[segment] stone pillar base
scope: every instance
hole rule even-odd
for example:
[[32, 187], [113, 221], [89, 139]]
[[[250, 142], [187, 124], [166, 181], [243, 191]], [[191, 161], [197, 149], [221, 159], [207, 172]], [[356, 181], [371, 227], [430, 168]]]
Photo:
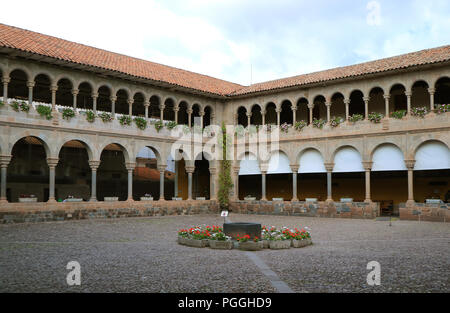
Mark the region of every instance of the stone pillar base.
[[97, 198], [91, 198], [90, 197], [89, 202], [97, 202], [98, 201]]
[[1, 200], [0, 198], [0, 204], [4, 204], [9, 203], [7, 199], [6, 198], [2, 198]]
[[298, 198], [295, 198], [291, 199], [291, 202], [297, 202], [300, 200]]
[[326, 199], [325, 203], [326, 202], [328, 204], [334, 203], [334, 200], [332, 199]]
[[414, 206], [415, 205], [415, 201], [413, 200], [409, 200], [406, 202], [406, 206], [409, 207]]
[[372, 203], [372, 200], [370, 199], [365, 199], [364, 202], [367, 203]]
[[56, 203], [58, 202], [54, 199], [56, 198], [51, 198], [46, 202], [49, 203]]

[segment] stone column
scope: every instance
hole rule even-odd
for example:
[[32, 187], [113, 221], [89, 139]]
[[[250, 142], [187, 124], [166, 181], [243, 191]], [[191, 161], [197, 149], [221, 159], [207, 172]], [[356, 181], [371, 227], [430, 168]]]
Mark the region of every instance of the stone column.
[[292, 174], [293, 182], [293, 187], [292, 194], [293, 194], [291, 202], [292, 201], [298, 201], [297, 192], [297, 182], [299, 165], [291, 165]]
[[73, 98], [73, 109], [76, 110], [77, 106], [77, 97], [79, 93], [79, 90], [77, 89], [72, 89], [71, 91]]
[[192, 124], [191, 123], [192, 119], [192, 115], [193, 111], [192, 108], [188, 108], [187, 110], [188, 116], [188, 125], [190, 128]]
[[291, 108], [293, 115], [293, 125], [295, 125], [296, 121], [296, 116], [297, 106], [292, 105]]
[[346, 121], [350, 120], [349, 119], [349, 110], [350, 100], [348, 99], [344, 99], [345, 109]]
[[28, 101], [29, 105], [32, 105], [33, 99], [33, 89], [35, 85], [35, 82], [33, 81], [29, 81], [27, 82], [28, 92]]
[[265, 111], [261, 111], [262, 119], [262, 125], [265, 125], [265, 121], [266, 111], [264, 110]]
[[251, 124], [251, 119], [252, 113], [246, 113], [248, 122], [248, 126], [247, 124], [248, 128]]
[[368, 120], [369, 108], [368, 109], [369, 105], [370, 97], [363, 97], [363, 99], [365, 106], [365, 119]]
[[210, 118], [210, 124], [213, 125], [214, 125], [215, 121], [215, 114], [213, 113], [211, 113]]
[[96, 116], [97, 112], [97, 105], [98, 93], [95, 93], [95, 92], [91, 94], [91, 96], [93, 100], [93, 111]]
[[266, 177], [267, 171], [261, 171], [262, 179], [262, 193], [261, 200], [263, 201], [267, 201], [266, 194]]
[[127, 102], [129, 106], [129, 116], [132, 117], [132, 106], [134, 102], [134, 99], [128, 99]]
[[7, 155], [3, 155], [1, 156], [0, 156], [1, 176], [0, 200], [0, 203], [7, 203], [7, 197], [6, 192], [7, 188], [7, 169], [12, 157], [13, 156]]
[[193, 178], [193, 174], [195, 170], [195, 167], [193, 166], [187, 166], [185, 167], [187, 174], [188, 172], [188, 199], [186, 200], [193, 200], [192, 195], [192, 188]]
[[179, 108], [180, 107], [176, 106], [173, 108], [174, 114], [175, 120], [174, 118], [175, 123], [179, 124], [178, 123], [178, 116]]
[[334, 165], [334, 163], [326, 163], [324, 164], [327, 171], [327, 197], [326, 202], [333, 202], [332, 195], [332, 173]]
[[435, 88], [428, 88], [428, 90], [430, 97], [430, 112], [433, 112], [435, 103], [434, 102]]
[[365, 202], [367, 203], [371, 203], [371, 195], [370, 178], [371, 170], [373, 163], [374, 162], [363, 162], [363, 166], [365, 170]]
[[165, 170], [167, 166], [168, 165], [158, 165], [158, 170], [160, 173], [160, 196], [159, 201], [165, 201], [164, 194], [164, 178]]
[[385, 95], [383, 96], [385, 100], [385, 117], [388, 118], [389, 118], [389, 107], [390, 99], [390, 95]]
[[164, 118], [164, 113], [165, 105], [161, 105], [159, 106], [160, 112], [160, 121], [163, 122]]
[[408, 200], [406, 203], [407, 206], [411, 206], [415, 204], [414, 196], [413, 183], [413, 172], [416, 160], [405, 160], [405, 164], [408, 170]]
[[330, 123], [331, 117], [330, 111], [331, 105], [331, 103], [327, 102], [329, 103], [325, 103], [327, 112], [327, 123]]
[[7, 103], [8, 97], [8, 85], [11, 79], [9, 76], [3, 76], [2, 80], [3, 86], [3, 99], [4, 103]]
[[49, 167], [49, 198], [48, 202], [50, 203], [54, 203], [56, 202], [55, 197], [55, 169], [58, 163], [59, 159], [57, 158], [47, 158], [47, 163]]
[[96, 202], [97, 200], [96, 196], [97, 170], [100, 164], [100, 161], [89, 161], [89, 163], [91, 170], [91, 195], [90, 202]]
[[52, 110], [54, 112], [56, 112], [56, 91], [58, 90], [58, 86], [56, 85], [52, 85], [50, 88], [51, 92]]
[[204, 121], [204, 117], [205, 113], [202, 109], [199, 113], [200, 117], [200, 125], [201, 129], [203, 129]]
[[115, 106], [117, 99], [117, 97], [116, 96], [112, 96], [110, 97], [111, 105], [111, 114], [112, 118], [115, 118]]
[[128, 194], [127, 201], [134, 201], [133, 198], [133, 194], [132, 190], [133, 186], [133, 172], [136, 164], [131, 162], [130, 162], [126, 164], [126, 168], [128, 172]]
[[237, 165], [233, 166], [234, 180], [234, 197], [237, 202], [239, 199], [239, 176], [240, 166], [235, 166]]
[[312, 124], [313, 120], [313, 107], [315, 106], [312, 106], [308, 105], [309, 113], [309, 124]]
[[215, 181], [217, 172], [217, 168], [213, 167], [211, 167], [209, 168], [210, 176], [210, 200], [215, 200], [217, 199], [216, 192], [216, 185]]
[[280, 123], [281, 119], [280, 118], [281, 108], [277, 108], [276, 110], [277, 116], [277, 126], [280, 126]]
[[405, 92], [405, 94], [407, 98], [407, 116], [410, 116], [411, 114], [411, 100], [412, 92], [408, 91], [409, 92]]

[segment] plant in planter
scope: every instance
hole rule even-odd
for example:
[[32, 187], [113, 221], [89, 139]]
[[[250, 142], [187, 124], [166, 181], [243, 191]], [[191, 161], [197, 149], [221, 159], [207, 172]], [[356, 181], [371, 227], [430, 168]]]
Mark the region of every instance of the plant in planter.
[[407, 111], [405, 110], [397, 110], [399, 111], [395, 111], [391, 113], [391, 117], [395, 118], [396, 119], [401, 119], [406, 115]]
[[280, 230], [276, 230], [275, 228], [271, 228], [270, 233], [269, 244], [269, 248], [272, 249], [287, 249], [291, 246], [290, 236], [287, 228], [284, 227]]
[[293, 127], [292, 126], [292, 125], [287, 123], [283, 123], [280, 127], [281, 132], [287, 133], [289, 132], [289, 128]]
[[314, 128], [315, 127], [320, 129], [324, 128], [323, 127], [326, 123], [326, 121], [322, 119], [318, 119], [314, 118], [312, 123]]
[[240, 138], [244, 137], [246, 131], [245, 130], [244, 126], [240, 125], [237, 125], [235, 128], [235, 134], [236, 134], [238, 138]]
[[86, 116], [86, 120], [91, 123], [93, 123], [95, 120], [95, 114], [92, 110], [88, 110], [85, 112]]
[[19, 102], [15, 100], [13, 101], [9, 104], [14, 111], [19, 112]]
[[446, 112], [450, 112], [450, 104], [439, 104], [435, 106], [435, 113], [438, 114], [442, 114]]
[[[62, 115], [63, 119], [69, 120], [75, 116], [75, 111], [71, 108], [64, 108], [62, 112]], [[93, 111], [92, 114], [94, 114]]]
[[292, 246], [295, 248], [300, 248], [312, 244], [311, 240], [311, 236], [309, 232], [304, 229], [300, 230], [299, 231], [296, 227], [295, 230], [292, 234], [291, 232]]
[[28, 113], [30, 109], [30, 105], [24, 101], [21, 101], [19, 104], [19, 109], [24, 112]]
[[330, 121], [330, 126], [332, 127], [336, 127], [340, 125], [344, 120], [342, 117], [333, 117]]
[[427, 113], [428, 115], [428, 109], [425, 107], [415, 107], [411, 109], [411, 115], [416, 117], [423, 118], [424, 118]]
[[210, 248], [215, 249], [229, 250], [233, 248], [233, 242], [231, 241], [231, 237], [227, 236], [222, 232], [217, 232], [212, 234], [209, 238], [209, 244]]
[[271, 133], [275, 128], [276, 130], [277, 125], [270, 123], [272, 124], [268, 124], [264, 125], [264, 128], [267, 133]]
[[49, 106], [42, 105], [38, 105], [36, 108], [36, 110], [39, 114], [40, 115], [44, 117], [48, 120], [52, 119], [52, 108]]
[[296, 131], [300, 131], [307, 126], [307, 122], [302, 120], [303, 121], [299, 121], [295, 122], [294, 127], [294, 128]]
[[385, 116], [381, 113], [373, 112], [371, 113], [369, 113], [368, 116], [369, 121], [373, 122], [374, 123], [380, 123], [382, 118]]
[[163, 122], [160, 120], [159, 120], [155, 122], [154, 126], [157, 132], [159, 132], [164, 126]]
[[250, 240], [251, 239], [249, 235], [244, 235], [242, 236], [238, 235], [236, 239], [238, 241], [239, 247], [240, 250], [253, 251], [257, 251], [262, 249], [263, 247], [263, 243], [257, 239], [257, 241], [254, 240], [256, 239]]
[[106, 112], [102, 112], [102, 113], [98, 115], [104, 123], [111, 122], [113, 120], [112, 115]]
[[121, 117], [120, 115], [118, 119], [120, 124], [120, 125], [124, 126], [128, 126], [131, 125], [132, 120], [130, 116], [128, 115], [121, 115]]
[[188, 125], [184, 125], [183, 124], [182, 129], [183, 134], [188, 135], [191, 131], [190, 127]]
[[0, 107], [3, 107], [4, 105], [4, 104], [3, 100], [0, 100]]
[[136, 117], [135, 116], [134, 121], [137, 127], [141, 130], [145, 130], [147, 126], [147, 120], [145, 118], [141, 117]]
[[167, 122], [165, 126], [166, 126], [167, 129], [171, 130], [175, 128], [178, 124], [174, 121], [170, 121], [168, 122]]
[[361, 114], [354, 114], [349, 117], [349, 121], [353, 123], [357, 123], [356, 122], [364, 120], [364, 116]]

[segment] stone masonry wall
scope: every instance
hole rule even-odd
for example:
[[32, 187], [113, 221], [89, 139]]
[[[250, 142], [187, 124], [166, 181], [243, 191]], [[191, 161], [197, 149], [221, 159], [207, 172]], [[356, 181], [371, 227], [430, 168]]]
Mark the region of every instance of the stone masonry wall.
[[401, 204], [399, 209], [400, 213], [400, 219], [405, 220], [427, 221], [444, 222], [450, 222], [450, 203], [436, 204], [432, 204], [416, 203], [412, 206], [406, 206], [405, 204]]

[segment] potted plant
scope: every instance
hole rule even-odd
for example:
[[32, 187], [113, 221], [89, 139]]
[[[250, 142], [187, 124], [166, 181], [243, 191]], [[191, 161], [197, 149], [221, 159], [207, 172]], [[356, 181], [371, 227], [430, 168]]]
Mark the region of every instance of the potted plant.
[[233, 242], [231, 241], [231, 237], [227, 236], [222, 232], [214, 232], [209, 238], [209, 247], [213, 249], [230, 250], [233, 248]]
[[160, 120], [159, 120], [155, 122], [154, 126], [157, 132], [159, 132], [164, 126], [163, 122]]
[[446, 112], [449, 112], [450, 110], [450, 104], [437, 104], [435, 107], [435, 113], [438, 114], [442, 114]]
[[256, 197], [250, 196], [252, 195], [248, 195], [243, 199], [246, 201], [256, 201]]
[[330, 121], [330, 126], [334, 128], [340, 125], [344, 120], [342, 117], [333, 117]]
[[88, 110], [85, 112], [86, 116], [86, 120], [91, 123], [93, 123], [95, 120], [95, 114], [92, 110]]
[[131, 125], [132, 120], [130, 116], [128, 115], [121, 115], [121, 117], [120, 115], [118, 119], [120, 124], [120, 125], [124, 126], [128, 126]]
[[382, 113], [372, 112], [368, 114], [368, 117], [369, 121], [373, 122], [374, 123], [380, 123], [382, 118], [385, 116]]
[[165, 126], [166, 126], [167, 129], [171, 130], [175, 128], [178, 124], [174, 121], [170, 121], [168, 122], [167, 122]]
[[208, 246], [209, 242], [209, 240], [208, 240], [211, 235], [209, 231], [208, 230], [204, 230], [200, 227], [190, 228], [189, 233], [190, 235], [188, 239], [185, 241], [186, 245], [193, 247], [203, 248], [207, 246]]
[[291, 242], [288, 230], [287, 228], [283, 228], [282, 230], [276, 230], [270, 233], [269, 244], [269, 248], [277, 250], [282, 249], [289, 249], [291, 245]]
[[262, 238], [263, 246], [264, 249], [268, 249], [270, 244], [270, 242], [271, 232], [276, 230], [276, 229], [273, 225], [269, 230], [266, 226], [262, 226], [261, 234]]
[[304, 229], [300, 230], [299, 231], [296, 227], [295, 229], [295, 233], [294, 231], [291, 236], [292, 240], [292, 247], [297, 248], [301, 248], [312, 244], [311, 237], [310, 233]]
[[292, 125], [287, 123], [283, 123], [280, 127], [281, 132], [286, 133], [288, 133], [290, 128], [292, 127]]
[[106, 112], [103, 112], [98, 115], [104, 123], [111, 122], [113, 120], [112, 115]]
[[391, 113], [391, 117], [395, 118], [396, 119], [401, 119], [406, 115], [407, 111], [405, 110], [399, 110], [395, 111]]
[[242, 236], [238, 235], [236, 239], [238, 243], [239, 247], [240, 250], [251, 251], [258, 251], [262, 249], [263, 247], [263, 242], [257, 237], [255, 237], [251, 240], [250, 236], [246, 234]]
[[428, 109], [425, 107], [415, 107], [411, 109], [411, 115], [416, 117], [423, 118], [424, 118], [427, 113], [428, 115]]
[[145, 118], [141, 117], [136, 117], [135, 116], [134, 121], [137, 127], [141, 130], [145, 130], [147, 126], [147, 122]]
[[322, 119], [318, 119], [314, 118], [312, 123], [313, 125], [313, 127], [317, 128], [322, 129], [323, 127], [326, 123], [326, 121]]
[[42, 105], [38, 105], [36, 108], [36, 110], [40, 116], [42, 116], [46, 118], [47, 120], [51, 120], [52, 118], [52, 108], [50, 106]]
[[[62, 112], [62, 115], [63, 119], [70, 120], [70, 118], [74, 117], [75, 115], [75, 111], [71, 108], [64, 108]], [[92, 113], [93, 115], [93, 112]]]
[[144, 196], [140, 197], [140, 200], [143, 201], [153, 201], [153, 196], [152, 198], [151, 194], [145, 194]]
[[294, 127], [295, 130], [300, 132], [303, 128], [307, 126], [307, 122], [302, 120], [303, 121], [299, 121], [295, 122]]
[[357, 123], [356, 122], [364, 120], [364, 116], [361, 114], [354, 114], [349, 117], [349, 121], [353, 123]]

